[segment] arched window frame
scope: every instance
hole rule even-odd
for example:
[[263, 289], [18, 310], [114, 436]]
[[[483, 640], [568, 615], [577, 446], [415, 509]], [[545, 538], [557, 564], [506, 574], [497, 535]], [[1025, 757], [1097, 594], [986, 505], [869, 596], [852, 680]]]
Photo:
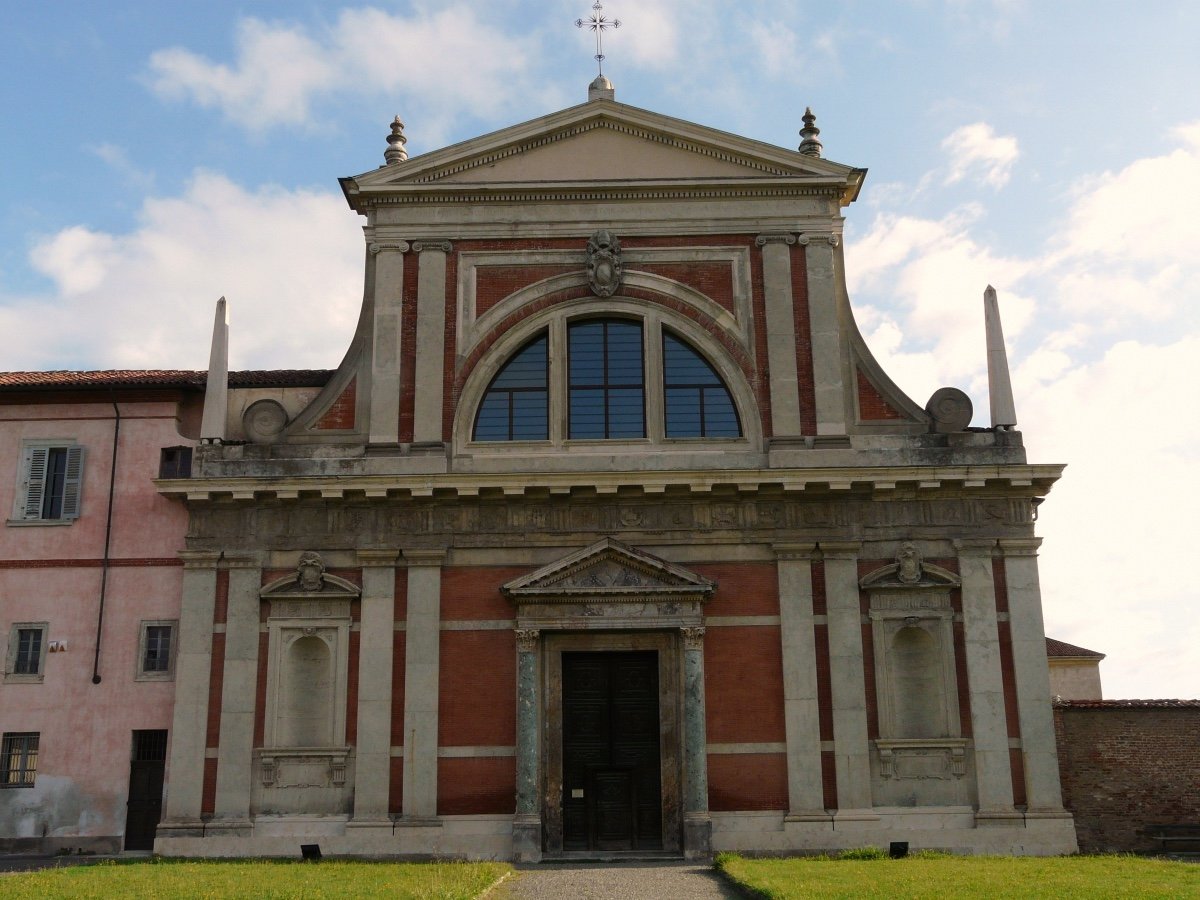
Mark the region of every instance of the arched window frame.
[[[621, 297], [600, 300], [590, 298], [566, 302], [529, 319], [497, 340], [466, 379], [455, 414], [454, 438], [457, 451], [483, 454], [490, 448], [527, 447], [531, 451], [580, 447], [609, 448], [652, 444], [719, 449], [745, 449], [762, 447], [762, 433], [756, 398], [744, 374], [718, 339], [689, 319], [663, 307]], [[646, 436], [642, 438], [608, 439], [568, 439], [567, 400], [569, 393], [569, 373], [567, 364], [568, 324], [585, 319], [617, 319], [623, 318], [642, 322], [645, 375]], [[550, 400], [549, 437], [546, 441], [474, 441], [473, 432], [477, 410], [489, 385], [508, 360], [542, 330], [548, 334]], [[740, 438], [665, 437], [663, 357], [663, 333], [664, 328], [693, 348], [711, 365], [730, 393], [742, 432]]]

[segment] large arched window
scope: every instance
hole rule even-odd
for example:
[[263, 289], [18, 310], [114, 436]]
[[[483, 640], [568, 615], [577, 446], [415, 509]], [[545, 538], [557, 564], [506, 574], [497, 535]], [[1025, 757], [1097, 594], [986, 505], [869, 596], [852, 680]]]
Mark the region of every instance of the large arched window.
[[568, 332], [569, 384], [569, 437], [573, 439], [598, 439], [641, 438], [645, 436], [643, 339], [641, 323], [624, 320], [584, 320], [570, 325]]
[[744, 435], [739, 410], [723, 374], [683, 334], [667, 329], [658, 315], [637, 316], [632, 310], [622, 316], [557, 317], [518, 348], [495, 372], [478, 402], [470, 430], [472, 442], [545, 441], [560, 447], [566, 441], [737, 439]]
[[543, 440], [548, 437], [548, 376], [547, 335], [543, 333], [528, 343], [507, 362], [492, 381], [479, 407], [473, 432], [476, 441]]
[[678, 338], [664, 331], [663, 336], [663, 366], [665, 425], [665, 434], [669, 438], [710, 437], [739, 437], [741, 433], [738, 417], [732, 398], [726, 386], [709, 363], [697, 352]]

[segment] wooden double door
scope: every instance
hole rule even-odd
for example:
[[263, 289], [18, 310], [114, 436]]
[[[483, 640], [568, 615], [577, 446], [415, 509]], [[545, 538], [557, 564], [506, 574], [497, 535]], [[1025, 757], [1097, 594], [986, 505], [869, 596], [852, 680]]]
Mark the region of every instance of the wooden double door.
[[566, 851], [663, 850], [663, 805], [661, 780], [659, 660], [657, 650], [624, 652], [563, 652], [562, 663], [562, 849]]

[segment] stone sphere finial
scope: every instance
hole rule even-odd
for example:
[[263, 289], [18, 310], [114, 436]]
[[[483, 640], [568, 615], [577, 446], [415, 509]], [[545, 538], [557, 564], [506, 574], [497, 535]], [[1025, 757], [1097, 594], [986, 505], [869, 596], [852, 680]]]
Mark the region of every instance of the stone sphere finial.
[[391, 132], [387, 138], [388, 146], [384, 153], [386, 165], [395, 165], [407, 160], [408, 156], [405, 146], [407, 139], [404, 134], [404, 124], [397, 114], [391, 124]]
[[802, 118], [804, 126], [799, 133], [802, 139], [798, 149], [801, 154], [821, 158], [823, 147], [822, 143], [817, 138], [821, 130], [815, 126], [815, 116], [810, 107], [806, 107], [806, 111]]

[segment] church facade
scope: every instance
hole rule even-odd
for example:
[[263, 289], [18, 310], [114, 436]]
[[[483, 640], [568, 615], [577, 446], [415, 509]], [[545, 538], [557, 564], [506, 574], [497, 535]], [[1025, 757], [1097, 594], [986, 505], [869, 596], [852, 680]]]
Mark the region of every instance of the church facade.
[[164, 806], [154, 849], [169, 856], [295, 855], [299, 843], [319, 843], [326, 854], [539, 858], [604, 853], [804, 852], [908, 841], [914, 849], [1046, 854], [1076, 850], [1074, 823], [1062, 806], [1039, 591], [1034, 513], [1063, 467], [1028, 463], [1017, 430], [970, 428], [970, 400], [943, 388], [923, 407], [904, 395], [875, 361], [856, 327], [845, 288], [841, 212], [857, 198], [866, 172], [824, 159], [809, 115], [800, 151], [789, 151], [621, 104], [601, 78], [584, 104], [409, 160], [397, 119], [382, 167], [341, 183], [349, 204], [365, 218], [365, 288], [358, 328], [340, 366], [321, 388], [230, 386], [224, 369], [226, 330], [219, 310], [200, 435], [188, 477], [160, 477], [156, 490], [187, 513]]

